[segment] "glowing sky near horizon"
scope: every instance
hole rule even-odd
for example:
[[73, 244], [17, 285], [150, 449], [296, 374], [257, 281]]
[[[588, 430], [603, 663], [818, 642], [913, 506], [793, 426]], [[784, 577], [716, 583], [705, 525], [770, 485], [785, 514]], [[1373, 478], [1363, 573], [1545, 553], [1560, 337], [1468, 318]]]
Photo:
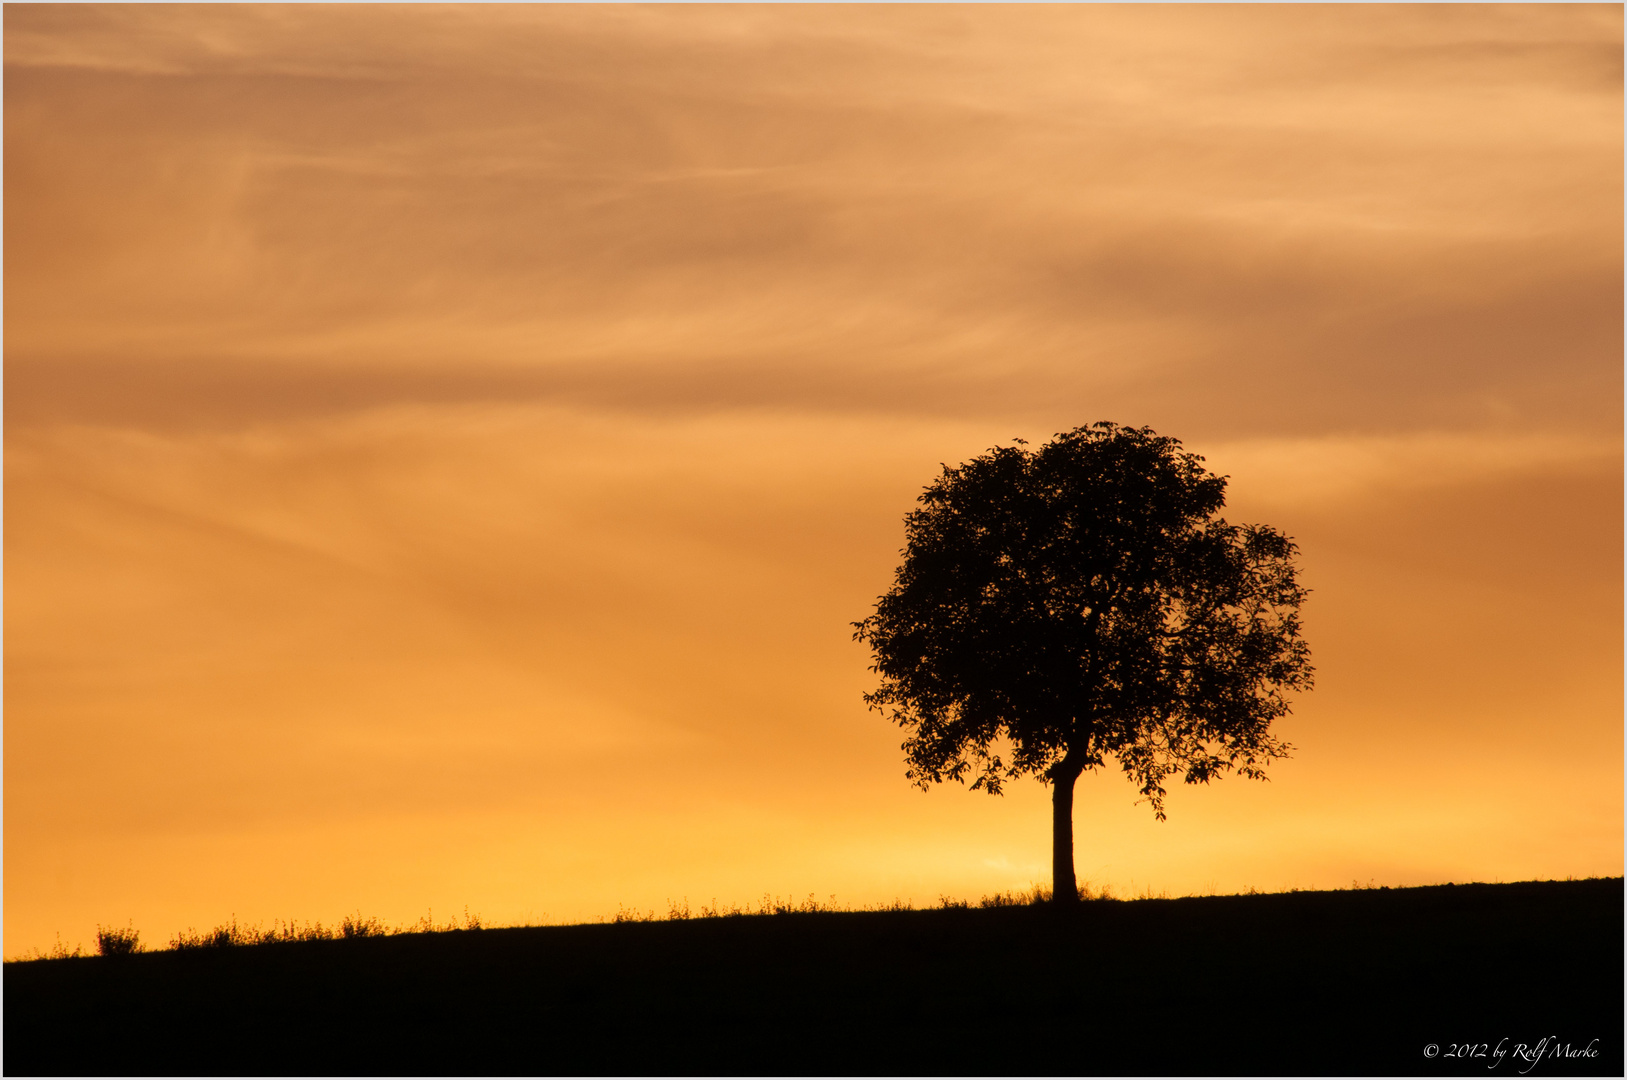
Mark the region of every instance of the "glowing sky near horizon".
[[849, 637], [897, 566], [903, 516], [942, 463], [1105, 418], [1173, 434], [1231, 480], [1228, 517], [1274, 524], [1300, 541], [1318, 686], [1280, 727], [1298, 751], [1271, 779], [1173, 791], [1161, 825], [1115, 772], [1084, 777], [1075, 808], [1079, 876], [1122, 895], [1622, 874], [1622, 9], [1618, 6], [522, 7], [5, 6], [5, 956], [131, 922], [151, 941], [225, 921], [480, 913], [490, 922], [599, 918], [629, 907], [812, 895], [854, 905], [1021, 888], [1049, 878], [1047, 791], [1027, 780], [1002, 798], [906, 784], [897, 731], [863, 706], [869, 656]]

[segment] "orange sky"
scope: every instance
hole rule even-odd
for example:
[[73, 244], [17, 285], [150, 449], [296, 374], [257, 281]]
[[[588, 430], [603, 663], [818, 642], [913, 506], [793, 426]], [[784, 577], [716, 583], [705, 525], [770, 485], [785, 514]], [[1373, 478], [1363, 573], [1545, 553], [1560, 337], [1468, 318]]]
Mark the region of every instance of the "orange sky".
[[814, 894], [852, 905], [1019, 888], [1049, 879], [1047, 791], [1027, 780], [1003, 797], [909, 787], [894, 730], [859, 700], [873, 679], [850, 627], [889, 585], [912, 500], [943, 462], [1105, 418], [1173, 434], [1231, 478], [1230, 517], [1277, 525], [1300, 541], [1318, 686], [1280, 726], [1299, 751], [1271, 781], [1174, 790], [1162, 825], [1116, 773], [1082, 778], [1075, 806], [1078, 872], [1093, 884], [1170, 893], [1622, 874], [1622, 9], [1618, 7], [108, 7], [5, 6], [5, 956], [132, 920], [150, 941], [223, 921], [480, 911], [488, 921], [596, 919], [628, 906]]

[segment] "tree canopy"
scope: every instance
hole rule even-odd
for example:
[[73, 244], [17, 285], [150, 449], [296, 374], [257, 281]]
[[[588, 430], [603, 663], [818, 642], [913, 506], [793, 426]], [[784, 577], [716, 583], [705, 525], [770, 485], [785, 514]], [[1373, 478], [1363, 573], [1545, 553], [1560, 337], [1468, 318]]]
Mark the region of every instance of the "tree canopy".
[[870, 644], [881, 683], [865, 700], [904, 728], [908, 778], [923, 788], [950, 778], [997, 794], [1006, 780], [1030, 774], [1054, 785], [1056, 896], [1073, 895], [1071, 804], [1076, 777], [1114, 758], [1162, 820], [1168, 777], [1201, 784], [1229, 771], [1263, 780], [1263, 766], [1292, 749], [1271, 733], [1271, 722], [1290, 711], [1286, 693], [1313, 685], [1308, 645], [1300, 637], [1299, 610], [1307, 592], [1298, 582], [1293, 541], [1267, 525], [1233, 525], [1218, 517], [1227, 485], [1175, 439], [1106, 422], [1065, 432], [1034, 451], [1020, 441], [942, 471], [906, 518], [906, 545], [893, 587], [855, 628], [855, 638]]

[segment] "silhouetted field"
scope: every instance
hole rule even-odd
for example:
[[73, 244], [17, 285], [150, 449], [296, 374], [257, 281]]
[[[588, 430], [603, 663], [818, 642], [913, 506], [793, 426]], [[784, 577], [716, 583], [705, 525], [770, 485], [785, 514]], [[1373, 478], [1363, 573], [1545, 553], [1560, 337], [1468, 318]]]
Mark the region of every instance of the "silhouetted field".
[[[1623, 880], [1602, 880], [1085, 903], [1074, 913], [1039, 907], [771, 915], [609, 925], [483, 930], [7, 963], [4, 973], [6, 1074], [558, 1074], [1194, 1074], [1621, 1075], [1623, 1064]], [[1566, 1045], [1598, 1056], [1554, 1057]]]

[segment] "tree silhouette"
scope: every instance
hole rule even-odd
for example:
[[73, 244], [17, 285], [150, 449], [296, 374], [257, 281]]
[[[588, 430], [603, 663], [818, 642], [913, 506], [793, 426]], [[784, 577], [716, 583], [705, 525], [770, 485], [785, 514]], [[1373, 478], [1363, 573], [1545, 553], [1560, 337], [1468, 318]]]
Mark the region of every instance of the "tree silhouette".
[[1284, 691], [1312, 686], [1312, 671], [1297, 612], [1307, 592], [1297, 582], [1293, 541], [1266, 525], [1231, 525], [1215, 515], [1224, 503], [1226, 478], [1211, 474], [1173, 438], [1105, 422], [1063, 433], [1032, 452], [1020, 440], [943, 471], [906, 518], [907, 547], [893, 587], [855, 628], [855, 638], [870, 644], [881, 686], [864, 699], [904, 728], [908, 778], [924, 789], [947, 778], [998, 794], [1005, 780], [1032, 773], [1053, 787], [1053, 896], [1059, 904], [1078, 900], [1073, 863], [1072, 806], [1076, 778], [1113, 757], [1163, 821], [1166, 778], [1179, 772], [1191, 784], [1228, 772], [1264, 780], [1263, 766], [1293, 749], [1270, 734], [1270, 721], [1290, 711]]

